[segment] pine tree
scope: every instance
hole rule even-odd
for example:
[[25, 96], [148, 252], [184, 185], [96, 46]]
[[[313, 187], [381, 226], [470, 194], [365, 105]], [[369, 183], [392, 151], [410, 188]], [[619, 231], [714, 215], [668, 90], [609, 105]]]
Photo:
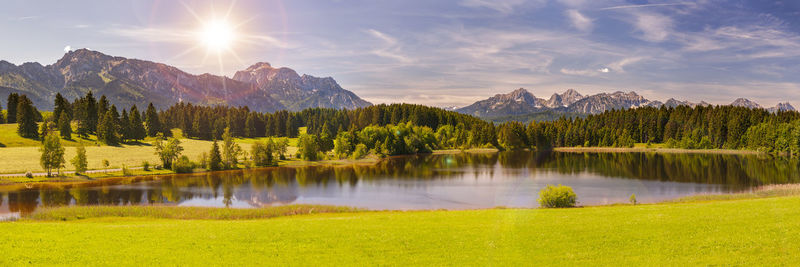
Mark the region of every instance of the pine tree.
[[2, 110], [2, 105], [0, 105], [0, 124], [6, 123], [5, 122]]
[[97, 102], [91, 91], [87, 93], [84, 99], [84, 110], [86, 119], [84, 125], [81, 127], [85, 127], [88, 133], [92, 133], [96, 131], [96, 127], [99, 120]]
[[320, 135], [319, 136], [319, 147], [322, 152], [326, 152], [332, 150], [334, 147], [334, 136], [330, 133], [328, 123], [326, 122], [323, 127]]
[[153, 137], [157, 135], [161, 130], [161, 125], [159, 121], [158, 114], [155, 108], [151, 102], [146, 110], [145, 123], [148, 136]]
[[102, 119], [110, 108], [110, 104], [105, 95], [101, 95], [101, 98], [98, 100], [97, 105], [97, 115], [98, 121]]
[[8, 108], [7, 113], [7, 123], [16, 123], [17, 121], [17, 111], [19, 96], [17, 93], [12, 93], [8, 95], [7, 106]]
[[98, 140], [108, 145], [117, 145], [119, 141], [116, 130], [116, 126], [114, 123], [115, 119], [112, 110], [108, 110], [101, 120], [98, 125], [97, 132], [97, 136]]
[[132, 105], [130, 112], [130, 123], [129, 123], [131, 134], [131, 139], [136, 140], [142, 140], [146, 137], [147, 133], [141, 118], [141, 116], [136, 105]]
[[255, 113], [248, 113], [245, 124], [245, 136], [249, 138], [252, 138], [257, 136], [256, 130]]
[[70, 140], [73, 138], [71, 137], [72, 131], [70, 121], [68, 114], [65, 112], [61, 112], [61, 114], [58, 120], [58, 126], [60, 134], [61, 137], [68, 140]]
[[66, 113], [69, 120], [70, 119], [72, 118], [72, 110], [69, 101], [64, 98], [60, 93], [57, 93], [56, 98], [55, 96], [54, 106], [53, 117], [59, 120], [60, 120], [61, 116], [62, 113]]
[[16, 114], [18, 126], [18, 134], [23, 137], [28, 138], [38, 138], [38, 134], [37, 131], [38, 125], [35, 119], [35, 114], [36, 112], [31, 101], [24, 95], [20, 95], [16, 107]]
[[118, 123], [119, 123], [119, 134], [123, 143], [134, 138], [132, 138], [132, 133], [130, 123], [130, 119], [128, 115], [128, 113], [124, 108], [122, 111], [122, 115]]
[[222, 169], [222, 160], [220, 150], [218, 144], [216, 140], [215, 139], [212, 145], [212, 148], [209, 154], [208, 169], [213, 171]]
[[210, 140], [212, 135], [211, 130], [209, 125], [209, 121], [207, 116], [195, 116], [192, 128], [193, 128], [193, 131], [198, 138], [202, 140]]

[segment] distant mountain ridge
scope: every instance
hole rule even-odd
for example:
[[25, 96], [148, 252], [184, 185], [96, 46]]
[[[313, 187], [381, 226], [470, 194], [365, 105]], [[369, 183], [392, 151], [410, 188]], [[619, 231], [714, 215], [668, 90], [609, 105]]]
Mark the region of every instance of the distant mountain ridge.
[[349, 109], [372, 105], [353, 93], [342, 88], [331, 77], [319, 78], [308, 75], [299, 76], [295, 71], [288, 68], [273, 68], [267, 63], [257, 63], [246, 70], [237, 72], [233, 78], [208, 74], [195, 75], [187, 73], [173, 66], [149, 61], [110, 56], [96, 51], [82, 49], [68, 52], [54, 64], [45, 66], [38, 63], [25, 63], [17, 66], [6, 61], [0, 61], [0, 98], [5, 99], [9, 93], [20, 93], [28, 95], [39, 109], [52, 109], [55, 93], [60, 93], [70, 100], [84, 95], [89, 91], [93, 91], [95, 95], [106, 95], [111, 103], [126, 107], [135, 104], [142, 106], [152, 101], [157, 108], [165, 108], [177, 102], [185, 102], [202, 105], [225, 104], [235, 106], [247, 106], [253, 111], [271, 112], [284, 109], [297, 110], [313, 107]]
[[[648, 106], [653, 107], [659, 107], [664, 106], [668, 107], [687, 106], [711, 106], [706, 102], [694, 103], [687, 101], [681, 101], [671, 98], [665, 102], [648, 100], [634, 92], [625, 92], [619, 91], [612, 93], [602, 93], [585, 96], [570, 88], [562, 94], [554, 94], [547, 100], [539, 98], [524, 88], [520, 88], [506, 94], [497, 94], [487, 99], [478, 101], [470, 105], [455, 110], [459, 112], [485, 118], [512, 117], [535, 113], [546, 112], [558, 114], [598, 114], [613, 109], [617, 110], [635, 108]], [[763, 108], [759, 104], [741, 97], [729, 105], [753, 108]], [[766, 109], [772, 112], [783, 111], [792, 111], [796, 109], [787, 102], [780, 103], [775, 107]]]

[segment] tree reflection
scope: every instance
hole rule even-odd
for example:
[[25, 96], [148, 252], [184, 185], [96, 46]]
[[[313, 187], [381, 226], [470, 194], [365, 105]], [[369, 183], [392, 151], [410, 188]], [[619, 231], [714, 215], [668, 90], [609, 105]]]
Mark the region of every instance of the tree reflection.
[[[798, 159], [765, 155], [681, 154], [634, 153], [579, 153], [514, 151], [495, 153], [463, 153], [448, 155], [420, 155], [388, 158], [373, 165], [360, 164], [331, 166], [280, 167], [182, 175], [167, 175], [103, 180], [95, 182], [67, 184], [44, 184], [36, 188], [5, 192], [6, 198], [0, 196], [0, 206], [5, 198], [10, 211], [28, 213], [40, 206], [47, 207], [69, 205], [129, 205], [167, 203], [178, 203], [192, 199], [218, 200], [228, 208], [236, 201], [242, 201], [255, 206], [290, 203], [298, 198], [298, 191], [304, 188], [356, 187], [361, 183], [383, 182], [396, 180], [419, 181], [481, 177], [533, 175], [540, 173], [554, 173], [566, 175], [578, 175], [586, 173], [609, 177], [674, 182], [687, 182], [709, 184], [723, 184], [735, 189], [744, 189], [758, 185], [800, 182], [800, 163]], [[396, 183], [395, 186], [411, 186], [419, 183]]]

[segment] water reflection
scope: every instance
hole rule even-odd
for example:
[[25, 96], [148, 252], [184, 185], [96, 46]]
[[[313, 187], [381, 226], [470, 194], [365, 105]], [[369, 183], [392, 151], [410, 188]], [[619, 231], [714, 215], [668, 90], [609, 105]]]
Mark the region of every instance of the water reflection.
[[126, 205], [159, 204], [201, 206], [255, 207], [301, 203], [344, 205], [376, 209], [440, 209], [488, 208], [496, 206], [535, 207], [537, 191], [547, 184], [563, 184], [572, 186], [577, 192], [581, 204], [588, 205], [625, 202], [630, 194], [635, 193], [641, 202], [650, 202], [699, 193], [720, 193], [746, 190], [759, 185], [781, 183], [797, 183], [800, 179], [798, 159], [760, 155], [617, 153], [563, 153], [503, 152], [497, 153], [410, 156], [386, 159], [374, 165], [288, 167], [182, 175], [139, 177], [70, 184], [37, 185], [33, 188], [0, 192], [0, 213], [18, 212], [24, 214], [34, 211], [38, 207], [73, 205]]

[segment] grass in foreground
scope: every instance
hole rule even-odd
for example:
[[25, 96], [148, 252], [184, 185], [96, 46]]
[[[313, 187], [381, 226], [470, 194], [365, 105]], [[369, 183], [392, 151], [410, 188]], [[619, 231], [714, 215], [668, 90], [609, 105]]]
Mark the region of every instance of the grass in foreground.
[[457, 211], [373, 212], [306, 215], [260, 220], [186, 220], [108, 217], [63, 222], [23, 221], [2, 223], [3, 233], [0, 237], [0, 265], [87, 265], [204, 265], [211, 263], [230, 265], [342, 265], [616, 265], [790, 265], [800, 261], [800, 204], [800, 196], [765, 199], [563, 209], [500, 209]]
[[160, 219], [180, 219], [227, 220], [260, 219], [306, 214], [355, 212], [359, 210], [354, 208], [320, 205], [312, 205], [302, 204], [250, 209], [217, 208], [199, 207], [155, 206], [82, 206], [47, 208], [41, 208], [24, 218], [34, 220], [53, 220], [62, 221], [104, 217], [130, 217]]
[[761, 186], [749, 192], [732, 194], [701, 194], [679, 198], [667, 202], [680, 203], [725, 200], [740, 200], [747, 199], [768, 198], [775, 197], [796, 196], [800, 196], [800, 184], [780, 184], [776, 185], [771, 185]]

